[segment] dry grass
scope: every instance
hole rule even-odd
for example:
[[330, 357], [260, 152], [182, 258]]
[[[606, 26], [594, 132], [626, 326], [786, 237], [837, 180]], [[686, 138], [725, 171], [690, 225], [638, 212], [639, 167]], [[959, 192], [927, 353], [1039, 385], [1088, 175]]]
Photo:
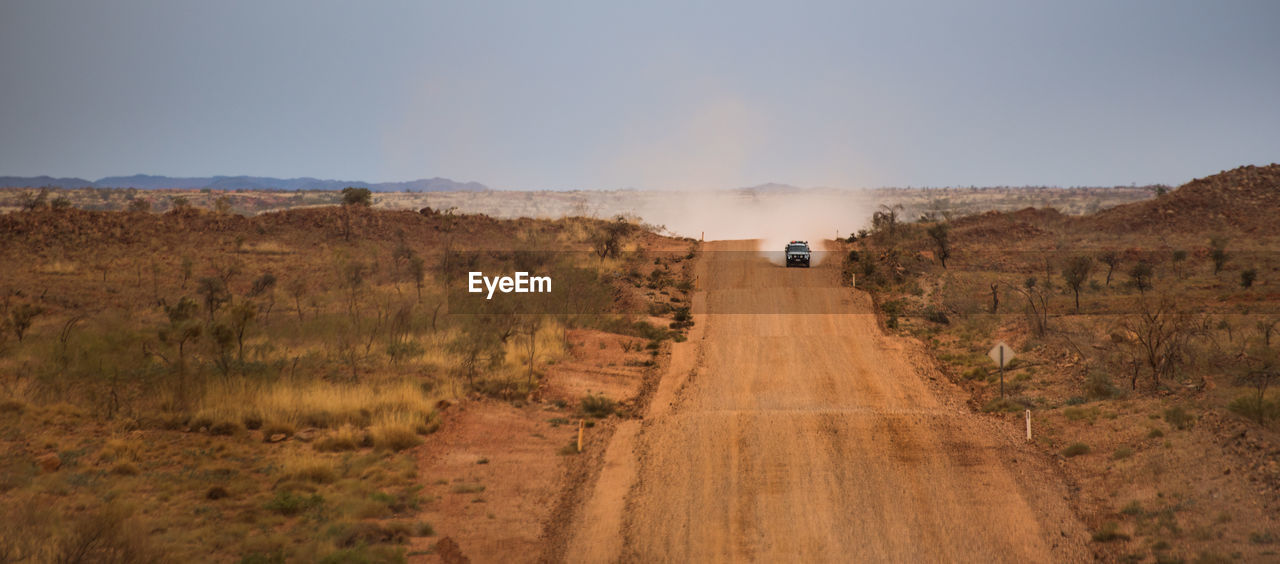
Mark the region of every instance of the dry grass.
[[[549, 321], [538, 330], [536, 335], [535, 356], [535, 364], [555, 363], [565, 358], [566, 353], [562, 336], [564, 327], [558, 323]], [[521, 370], [527, 370], [529, 357], [527, 336], [520, 336], [508, 341], [505, 345], [505, 368], [517, 373]], [[457, 362], [453, 358], [449, 362]]]
[[136, 462], [138, 459], [138, 454], [140, 447], [138, 441], [124, 439], [115, 438], [106, 440], [97, 453], [98, 460], [104, 463]]
[[242, 249], [242, 252], [258, 254], [275, 255], [291, 254], [295, 252], [291, 247], [282, 243], [274, 241], [265, 241], [246, 244]]
[[425, 421], [432, 413], [438, 398], [428, 396], [419, 385], [409, 381], [400, 381], [382, 384], [365, 383], [347, 384], [332, 384], [320, 381], [295, 384], [284, 382], [259, 386], [245, 380], [213, 386], [202, 402], [196, 418], [206, 417], [215, 421], [241, 421], [248, 417], [259, 417], [267, 428], [282, 424], [294, 427], [303, 426], [330, 428], [345, 424], [362, 427], [387, 417], [400, 417]]
[[375, 448], [392, 450], [396, 452], [419, 445], [422, 441], [418, 434], [425, 434], [433, 430], [429, 425], [427, 418], [407, 413], [397, 413], [382, 415], [369, 429], [369, 433]]
[[51, 262], [43, 263], [35, 268], [36, 273], [48, 275], [71, 275], [76, 274], [79, 270], [79, 266], [76, 262], [56, 260]]
[[317, 451], [326, 452], [335, 452], [355, 450], [362, 446], [368, 446], [372, 440], [369, 433], [349, 424], [345, 424], [315, 442], [314, 447]]
[[284, 472], [284, 476], [288, 478], [316, 483], [326, 484], [334, 482], [338, 476], [331, 462], [325, 457], [311, 453], [293, 453], [283, 458], [282, 465]]

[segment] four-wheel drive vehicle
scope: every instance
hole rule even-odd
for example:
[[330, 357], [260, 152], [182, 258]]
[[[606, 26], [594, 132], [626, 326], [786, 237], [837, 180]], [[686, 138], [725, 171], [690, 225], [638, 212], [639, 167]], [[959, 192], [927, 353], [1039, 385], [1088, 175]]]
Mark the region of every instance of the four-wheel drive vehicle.
[[785, 247], [785, 261], [787, 267], [797, 266], [808, 267], [810, 266], [811, 251], [806, 241], [792, 241]]

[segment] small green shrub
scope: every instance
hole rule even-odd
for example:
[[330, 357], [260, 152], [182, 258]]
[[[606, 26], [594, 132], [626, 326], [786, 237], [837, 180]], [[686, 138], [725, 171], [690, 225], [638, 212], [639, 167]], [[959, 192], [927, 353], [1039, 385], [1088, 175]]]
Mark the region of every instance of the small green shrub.
[[588, 394], [582, 398], [580, 405], [582, 410], [586, 415], [597, 418], [605, 418], [613, 414], [616, 408], [616, 403], [612, 400], [602, 395], [598, 395]]
[[484, 492], [486, 488], [484, 485], [476, 484], [458, 484], [452, 487], [450, 492], [457, 494], [472, 494]]
[[1150, 439], [1160, 438], [1164, 436], [1163, 431], [1157, 428], [1152, 428], [1147, 435], [1147, 438]]
[[1095, 408], [1068, 407], [1063, 410], [1063, 414], [1066, 419], [1077, 422], [1086, 420], [1090, 423], [1094, 423], [1099, 411]]
[[1130, 448], [1126, 446], [1127, 447], [1120, 447], [1114, 451], [1111, 458], [1114, 460], [1119, 460], [1131, 457], [1134, 451]]
[[982, 411], [987, 412], [1010, 412], [1014, 413], [1021, 412], [1029, 406], [1024, 403], [1011, 398], [994, 398], [982, 407]]
[[579, 449], [578, 451], [576, 440], [570, 440], [569, 442], [557, 450], [557, 454], [563, 456], [574, 455], [579, 454]]
[[1195, 421], [1195, 417], [1189, 413], [1181, 406], [1175, 406], [1165, 410], [1163, 413], [1164, 418], [1170, 425], [1179, 430], [1185, 430], [1191, 427]]
[[275, 512], [285, 516], [294, 516], [306, 511], [321, 508], [324, 504], [324, 498], [319, 494], [314, 494], [308, 497], [285, 490], [281, 490], [264, 506], [267, 510]]
[[1110, 542], [1120, 540], [1129, 540], [1129, 535], [1119, 532], [1119, 524], [1113, 521], [1109, 521], [1104, 523], [1099, 529], [1093, 533], [1092, 538], [1095, 542]]
[[222, 421], [209, 426], [209, 434], [217, 436], [232, 436], [243, 430], [243, 426], [239, 422], [229, 421]]
[[1265, 424], [1280, 418], [1280, 402], [1264, 399], [1260, 401], [1257, 395], [1252, 393], [1239, 396], [1229, 403], [1228, 408], [1231, 412], [1261, 424]]
[[1081, 455], [1088, 454], [1091, 450], [1087, 444], [1078, 442], [1070, 445], [1061, 451], [1062, 456], [1069, 458]]
[[1243, 288], [1251, 288], [1257, 278], [1257, 269], [1247, 269], [1241, 272], [1241, 278], [1240, 283]]
[[1123, 392], [1113, 384], [1112, 380], [1107, 374], [1099, 372], [1094, 372], [1089, 375], [1085, 385], [1085, 392], [1088, 397], [1094, 399], [1111, 399], [1121, 396]]
[[1124, 506], [1120, 511], [1120, 513], [1130, 516], [1139, 516], [1143, 514], [1143, 509], [1139, 501], [1133, 500]]

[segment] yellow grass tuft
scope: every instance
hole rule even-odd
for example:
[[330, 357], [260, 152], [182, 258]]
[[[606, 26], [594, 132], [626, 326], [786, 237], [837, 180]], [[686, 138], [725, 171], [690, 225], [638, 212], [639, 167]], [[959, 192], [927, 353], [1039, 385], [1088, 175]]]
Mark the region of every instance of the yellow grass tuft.
[[350, 424], [343, 425], [315, 442], [314, 447], [317, 451], [326, 452], [334, 452], [355, 450], [367, 442], [368, 433]]
[[392, 450], [397, 452], [417, 445], [422, 442], [418, 435], [429, 432], [426, 418], [414, 417], [409, 414], [401, 413], [385, 415], [372, 425], [369, 430], [375, 448]]
[[282, 461], [283, 473], [288, 478], [317, 483], [333, 483], [337, 478], [337, 474], [330, 459], [315, 454], [302, 452], [286, 455]]
[[79, 268], [75, 262], [56, 260], [54, 261], [42, 264], [36, 267], [36, 272], [40, 274], [53, 275], [71, 275], [77, 273]]
[[97, 454], [98, 460], [105, 463], [122, 462], [132, 462], [138, 460], [139, 442], [125, 439], [114, 438], [107, 440], [99, 450]]
[[[535, 366], [557, 362], [565, 358], [565, 350], [562, 336], [563, 332], [562, 326], [556, 322], [548, 322], [539, 329], [536, 335], [537, 343], [535, 349]], [[517, 371], [522, 369], [527, 370], [528, 356], [528, 341], [526, 336], [521, 335], [508, 341], [505, 345], [505, 356], [504, 361], [507, 369]]]

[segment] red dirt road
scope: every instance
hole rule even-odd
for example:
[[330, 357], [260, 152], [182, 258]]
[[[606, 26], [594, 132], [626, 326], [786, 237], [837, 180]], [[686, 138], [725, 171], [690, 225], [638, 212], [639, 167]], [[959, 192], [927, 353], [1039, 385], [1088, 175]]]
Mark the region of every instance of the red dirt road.
[[868, 296], [840, 285], [833, 265], [787, 270], [754, 254], [755, 242], [716, 242], [704, 245], [694, 303], [697, 326], [688, 342], [679, 345], [642, 421], [623, 422], [605, 452], [603, 466], [569, 531], [564, 557], [567, 561], [911, 561], [1036, 562], [1089, 560], [1087, 533], [1066, 504], [1066, 488], [1050, 465], [1021, 445], [1009, 426], [967, 412], [946, 385], [930, 381], [928, 363], [910, 358], [921, 353], [916, 343], [881, 334]]

